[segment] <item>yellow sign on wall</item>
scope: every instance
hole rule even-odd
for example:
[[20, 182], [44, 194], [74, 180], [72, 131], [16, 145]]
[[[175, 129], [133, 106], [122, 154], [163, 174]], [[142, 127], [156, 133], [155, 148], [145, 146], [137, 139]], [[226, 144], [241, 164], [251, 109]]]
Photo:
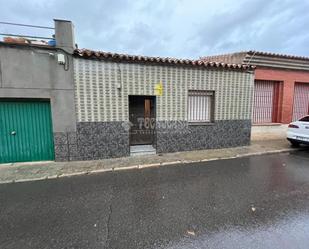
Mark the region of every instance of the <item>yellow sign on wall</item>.
[[163, 94], [163, 85], [161, 81], [160, 83], [156, 84], [154, 89], [155, 91], [155, 95], [160, 96], [164, 95]]

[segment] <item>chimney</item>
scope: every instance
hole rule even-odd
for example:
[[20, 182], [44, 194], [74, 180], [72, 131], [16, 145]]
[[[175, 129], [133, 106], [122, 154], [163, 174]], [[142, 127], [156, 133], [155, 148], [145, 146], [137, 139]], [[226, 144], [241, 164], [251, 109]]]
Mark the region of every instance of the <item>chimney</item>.
[[55, 33], [56, 47], [62, 49], [70, 54], [73, 54], [75, 47], [74, 26], [72, 22], [67, 20], [64, 20], [54, 19], [55, 27]]

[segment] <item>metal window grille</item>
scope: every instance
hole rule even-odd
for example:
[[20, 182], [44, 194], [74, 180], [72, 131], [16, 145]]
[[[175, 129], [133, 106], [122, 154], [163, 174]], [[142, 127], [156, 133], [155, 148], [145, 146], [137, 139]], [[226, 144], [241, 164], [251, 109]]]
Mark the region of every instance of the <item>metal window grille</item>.
[[213, 111], [214, 93], [213, 91], [191, 90], [189, 90], [188, 95], [188, 121], [191, 122], [211, 122], [213, 118]]
[[309, 84], [305, 83], [296, 83], [295, 86], [294, 91], [294, 95], [293, 114], [293, 121], [297, 120], [309, 114]]

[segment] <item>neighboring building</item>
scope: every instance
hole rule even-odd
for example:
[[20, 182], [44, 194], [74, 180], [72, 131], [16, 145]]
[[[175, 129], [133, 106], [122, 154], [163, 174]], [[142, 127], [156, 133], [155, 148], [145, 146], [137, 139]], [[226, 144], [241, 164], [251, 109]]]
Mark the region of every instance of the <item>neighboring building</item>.
[[254, 125], [253, 130], [253, 136], [257, 133], [263, 133], [268, 131], [272, 132], [284, 132], [289, 123], [302, 117], [309, 113], [309, 57], [304, 57], [278, 54], [252, 51], [244, 52], [213, 56], [207, 56], [200, 59], [206, 61], [218, 61], [226, 63], [241, 63], [256, 66], [255, 75], [255, 86], [253, 102], [253, 113], [252, 120]]
[[232, 65], [224, 63], [208, 63], [198, 60], [189, 60], [125, 55], [85, 50], [75, 50], [72, 22], [56, 20], [56, 48], [36, 46], [0, 43], [1, 80], [0, 103], [0, 122], [4, 123], [5, 130], [0, 131], [5, 139], [0, 148], [0, 162], [43, 160], [88, 160], [127, 156], [139, 149], [154, 153], [161, 153], [248, 145], [250, 141], [253, 85], [253, 67], [244, 65]]
[[[23, 44], [17, 44], [0, 42], [0, 155], [0, 163], [9, 162], [46, 160], [67, 160], [68, 141], [70, 141], [71, 135], [76, 133], [76, 121], [74, 91], [73, 70], [73, 61], [72, 54], [75, 46], [72, 23], [59, 20], [55, 20], [55, 32], [58, 43], [57, 47]], [[64, 58], [65, 63], [58, 61], [58, 55], [60, 60]], [[63, 32], [67, 35], [62, 36]]]

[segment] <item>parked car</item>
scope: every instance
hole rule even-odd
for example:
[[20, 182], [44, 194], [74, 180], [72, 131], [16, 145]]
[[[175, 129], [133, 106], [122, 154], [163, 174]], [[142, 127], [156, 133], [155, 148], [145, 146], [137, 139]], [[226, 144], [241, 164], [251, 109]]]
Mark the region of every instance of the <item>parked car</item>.
[[298, 146], [301, 144], [308, 144], [309, 146], [309, 116], [305, 116], [297, 121], [290, 123], [288, 127], [287, 135], [287, 139], [291, 142], [292, 146]]

